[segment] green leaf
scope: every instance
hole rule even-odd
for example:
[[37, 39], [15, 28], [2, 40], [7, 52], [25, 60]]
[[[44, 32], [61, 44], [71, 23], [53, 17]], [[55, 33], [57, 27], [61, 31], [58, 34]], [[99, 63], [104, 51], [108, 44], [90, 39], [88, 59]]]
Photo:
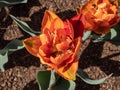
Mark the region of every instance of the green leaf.
[[94, 80], [90, 78], [89, 77], [82, 69], [78, 69], [77, 74], [77, 76], [81, 78], [82, 80], [88, 84], [95, 85], [100, 84], [104, 82], [105, 82], [105, 80], [109, 78], [111, 75], [108, 76], [97, 80]]
[[37, 79], [39, 87], [39, 90], [47, 90], [49, 86], [50, 79], [51, 73], [51, 71], [39, 71], [37, 74]]
[[2, 7], [12, 5], [23, 3], [27, 3], [27, 0], [0, 0], [0, 7]]
[[[99, 35], [94, 33], [92, 39], [93, 42], [95, 43], [100, 42], [104, 42], [104, 40], [105, 34]], [[107, 36], [106, 38], [111, 38]]]
[[49, 89], [47, 90], [51, 89], [49, 90], [74, 90], [75, 88], [75, 82], [66, 80], [61, 77], [57, 74], [56, 74], [54, 70], [52, 70], [51, 73], [50, 81], [49, 85]]
[[111, 40], [109, 40], [110, 42], [116, 45], [120, 45], [120, 24], [118, 24], [112, 28], [111, 29]]
[[40, 32], [34, 31], [28, 26], [28, 24], [18, 19], [12, 15], [9, 16], [18, 24], [21, 29], [32, 36], [35, 36], [40, 34]]
[[0, 54], [0, 71], [2, 71], [3, 73], [4, 69], [4, 64], [8, 62], [8, 52], [4, 53], [6, 54]]
[[60, 77], [58, 74], [57, 75], [53, 69], [51, 72], [50, 80], [49, 87], [49, 88], [53, 88], [51, 87], [54, 86], [56, 82], [57, 82]]
[[103, 42], [108, 41], [116, 45], [120, 45], [120, 24], [118, 24], [116, 25], [109, 30], [111, 31], [107, 34], [97, 35], [99, 34], [94, 34], [92, 38], [93, 40], [92, 41], [96, 43], [97, 42]]
[[113, 28], [111, 28], [111, 35], [110, 39], [112, 40], [113, 39], [117, 36], [117, 31]]
[[16, 39], [12, 41], [3, 49], [5, 49], [9, 51], [14, 51], [19, 50], [24, 48], [22, 41]]
[[4, 71], [4, 64], [7, 63], [8, 59], [8, 54], [13, 53], [11, 52], [16, 51], [24, 48], [24, 47], [21, 41], [16, 39], [17, 40], [14, 40], [7, 44], [4, 48], [0, 50], [0, 70], [3, 71]]
[[39, 86], [39, 90], [74, 90], [75, 88], [75, 82], [66, 80], [62, 78], [57, 74], [56, 75], [55, 71], [51, 70], [53, 71], [39, 71], [37, 74], [37, 79]]
[[84, 41], [90, 37], [91, 33], [91, 31], [86, 31], [83, 36], [82, 39], [82, 41]]
[[1, 50], [0, 49], [0, 54], [4, 54], [9, 51], [11, 51], [11, 52], [19, 50], [24, 48], [22, 41], [16, 39], [14, 40], [13, 40], [9, 43]]
[[62, 78], [61, 78], [55, 83], [57, 84], [53, 86], [51, 90], [75, 90], [75, 82], [70, 80], [66, 80]]

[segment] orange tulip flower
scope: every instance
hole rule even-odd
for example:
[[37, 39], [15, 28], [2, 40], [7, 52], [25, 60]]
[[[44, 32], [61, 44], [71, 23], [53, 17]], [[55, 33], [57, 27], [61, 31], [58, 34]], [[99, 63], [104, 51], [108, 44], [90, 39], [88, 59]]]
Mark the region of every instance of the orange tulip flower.
[[[48, 65], [48, 67], [55, 70], [59, 75], [68, 80], [75, 80], [76, 78], [76, 72], [78, 68], [79, 50], [80, 50], [82, 34], [83, 34], [83, 27], [81, 23], [81, 28], [77, 28], [78, 31], [76, 35], [75, 31], [76, 32], [74, 29], [75, 28], [72, 23], [78, 23], [73, 20], [68, 21], [70, 20], [63, 21], [56, 15], [52, 12], [48, 10], [46, 10], [43, 18], [42, 25], [42, 34], [38, 36], [31, 37], [24, 40], [24, 45], [28, 52], [37, 57], [40, 58], [41, 63], [44, 64]], [[79, 18], [78, 22], [80, 20]], [[80, 16], [79, 17], [80, 19]], [[80, 31], [82, 32], [79, 32]]]
[[84, 18], [82, 21], [83, 21], [84, 25], [86, 30], [92, 30], [97, 33], [100, 34], [105, 34], [109, 32], [110, 32], [110, 28], [116, 24], [120, 21], [120, 17], [117, 15], [118, 5], [118, 0], [90, 0], [86, 3], [80, 8], [77, 9], [78, 14], [79, 13], [82, 13]]

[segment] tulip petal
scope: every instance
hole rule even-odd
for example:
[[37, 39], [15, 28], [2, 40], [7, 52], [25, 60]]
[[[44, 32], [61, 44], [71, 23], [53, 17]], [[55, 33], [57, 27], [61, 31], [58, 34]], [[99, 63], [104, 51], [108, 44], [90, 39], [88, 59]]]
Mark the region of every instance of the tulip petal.
[[64, 24], [62, 20], [59, 18], [57, 18], [52, 21], [54, 22], [51, 22], [51, 24], [50, 31], [53, 32], [56, 30], [63, 29], [64, 28]]
[[63, 42], [62, 42], [58, 44], [56, 44], [56, 47], [58, 51], [66, 51], [69, 47], [69, 42], [65, 41]]
[[80, 49], [82, 42], [81, 44], [82, 40], [82, 37], [78, 37], [78, 38], [74, 40], [74, 42], [76, 49], [75, 47], [73, 58], [77, 59], [78, 61], [79, 57], [79, 53]]
[[53, 34], [57, 37], [54, 37], [54, 41], [57, 43], [60, 43], [58, 42], [66, 40], [67, 36], [67, 35], [64, 29], [58, 28], [60, 29], [56, 29], [54, 33], [56, 34]]
[[43, 55], [38, 54], [38, 58], [39, 57], [42, 64], [45, 64], [51, 68], [52, 68], [52, 64], [49, 57], [41, 56]]
[[95, 30], [93, 31], [96, 32], [98, 34], [105, 34], [110, 32], [110, 27], [100, 27]]
[[67, 36], [69, 36], [73, 41], [74, 37], [74, 31], [72, 23], [71, 24], [69, 20], [65, 20], [67, 21], [64, 21], [64, 29]]
[[[69, 50], [65, 51], [67, 52], [55, 52], [55, 56], [54, 53], [51, 55], [50, 59], [52, 63], [57, 65], [57, 67], [65, 66], [68, 62], [69, 64], [69, 61], [73, 58], [71, 58], [73, 54], [73, 52]], [[73, 60], [72, 59], [72, 61], [73, 61]]]
[[75, 38], [79, 36], [81, 36], [82, 38], [84, 30], [84, 26], [82, 22], [80, 21], [83, 19], [84, 19], [82, 15], [83, 14], [79, 14], [75, 16], [69, 20], [73, 27], [74, 32], [75, 36]]
[[33, 36], [35, 37], [31, 37], [24, 40], [23, 43], [28, 52], [33, 55], [37, 57], [37, 55], [39, 52], [39, 46], [41, 45], [40, 38], [39, 36]]
[[39, 37], [42, 45], [44, 45], [50, 43], [48, 36], [45, 34], [41, 34]]
[[64, 66], [59, 68], [55, 68], [56, 71], [59, 75], [68, 80], [76, 80], [76, 72], [78, 68], [78, 61], [75, 61], [71, 63], [66, 67], [64, 67]]
[[[53, 67], [56, 71], [58, 74], [61, 74], [59, 75], [68, 80], [75, 80], [76, 78], [76, 72], [78, 68], [78, 62], [79, 56], [79, 52], [81, 44], [81, 37], [77, 38], [76, 38], [74, 42], [75, 46], [76, 47], [72, 56], [72, 57], [68, 55], [65, 55], [67, 56], [62, 59], [63, 60], [65, 62], [60, 64], [65, 64], [60, 66], [58, 64], [57, 68], [56, 66], [53, 66]], [[65, 59], [66, 57], [66, 60], [64, 60], [63, 59]], [[60, 58], [58, 61], [61, 60]]]
[[56, 18], [58, 17], [52, 12], [48, 10], [46, 10], [44, 14], [44, 16], [42, 22], [42, 28], [48, 28], [49, 29], [51, 25], [51, 22]]
[[72, 63], [74, 59], [79, 60], [79, 54], [81, 45], [82, 39], [83, 38], [79, 37], [75, 39], [74, 42], [74, 48], [73, 52], [74, 52], [71, 58], [69, 60], [68, 58], [68, 62], [66, 59], [67, 64]]
[[64, 27], [63, 21], [55, 14], [51, 11], [47, 10], [46, 9], [42, 22], [42, 30], [43, 34], [45, 29], [46, 31], [46, 28], [50, 30], [55, 30], [50, 28], [57, 28], [55, 29], [59, 28], [59, 29]]
[[85, 29], [88, 30], [92, 30], [97, 28], [96, 24], [92, 19], [91, 17], [90, 19], [91, 15], [92, 14], [86, 13], [87, 14], [83, 16], [84, 18], [82, 21], [85, 26]]

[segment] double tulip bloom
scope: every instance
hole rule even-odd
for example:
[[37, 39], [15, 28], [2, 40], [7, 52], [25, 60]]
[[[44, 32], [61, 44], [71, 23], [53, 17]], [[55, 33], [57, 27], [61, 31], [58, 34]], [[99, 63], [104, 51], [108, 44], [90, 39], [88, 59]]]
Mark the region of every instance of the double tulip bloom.
[[87, 3], [77, 10], [79, 14], [75, 16], [69, 20], [62, 21], [57, 15], [52, 12], [48, 10], [46, 10], [43, 18], [41, 30], [42, 33], [38, 36], [31, 37], [24, 40], [24, 45], [28, 52], [37, 57], [40, 58], [41, 63], [44, 64], [48, 65], [48, 69], [51, 70], [53, 70], [54, 69], [59, 75], [68, 80], [75, 80], [76, 78], [76, 72], [78, 68], [79, 52], [81, 44], [82, 36], [83, 36], [84, 28], [84, 26], [86, 30], [92, 30], [97, 33], [100, 34], [104, 34], [110, 32], [110, 28], [116, 24], [120, 21], [120, 17], [117, 14], [118, 4], [118, 0], [89, 0]]
[[54, 69], [59, 75], [68, 80], [75, 80], [76, 78], [76, 72], [78, 68], [79, 51], [80, 49], [81, 44], [81, 40], [83, 33], [84, 28], [83, 25], [80, 20], [81, 19], [81, 15], [77, 15], [77, 16], [69, 20], [63, 21], [55, 14], [52, 12], [48, 10], [46, 10], [43, 18], [41, 30], [41, 35], [28, 38], [24, 40], [24, 45], [28, 52], [37, 57], [40, 58], [41, 63], [44, 64], [48, 65], [49, 69]]
[[100, 34], [104, 34], [110, 32], [110, 28], [116, 24], [120, 21], [120, 17], [117, 15], [118, 5], [118, 0], [89, 0], [87, 3], [80, 8], [77, 9], [78, 13], [82, 13], [83, 14], [83, 18], [82, 20], [84, 24], [86, 30], [92, 30], [97, 33]]

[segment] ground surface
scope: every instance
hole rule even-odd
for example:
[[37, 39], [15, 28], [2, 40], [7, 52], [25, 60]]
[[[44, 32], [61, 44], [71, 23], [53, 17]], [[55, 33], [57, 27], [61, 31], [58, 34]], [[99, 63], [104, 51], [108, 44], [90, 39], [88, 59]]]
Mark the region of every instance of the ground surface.
[[[29, 37], [29, 35], [23, 32], [22, 31], [7, 15], [9, 13], [26, 22], [27, 22], [32, 29], [35, 30], [39, 31], [41, 26], [41, 22], [44, 14], [44, 11], [47, 9], [51, 10], [55, 12], [64, 20], [67, 18], [70, 18], [76, 14], [75, 11], [76, 6], [79, 6], [83, 4], [86, 0], [28, 0], [28, 4], [23, 4], [12, 6], [8, 8], [1, 8], [0, 11], [0, 48], [3, 48], [9, 41], [14, 39], [16, 38], [23, 39], [27, 37]], [[112, 77], [111, 77], [104, 83], [100, 85], [89, 85], [83, 82], [81, 79], [77, 78], [76, 83], [76, 90], [120, 90], [120, 46], [116, 46], [108, 42], [95, 44], [88, 40], [82, 45], [81, 52], [79, 67], [83, 69], [88, 73], [91, 78], [96, 79], [106, 76], [112, 73], [113, 73]], [[39, 59], [32, 56], [24, 49], [19, 51], [15, 52], [9, 56], [9, 62], [5, 64], [5, 67], [6, 71], [4, 72], [0, 72], [0, 90], [38, 90], [38, 86], [35, 78], [36, 76], [36, 72], [39, 70], [44, 69], [44, 66], [40, 65]]]

